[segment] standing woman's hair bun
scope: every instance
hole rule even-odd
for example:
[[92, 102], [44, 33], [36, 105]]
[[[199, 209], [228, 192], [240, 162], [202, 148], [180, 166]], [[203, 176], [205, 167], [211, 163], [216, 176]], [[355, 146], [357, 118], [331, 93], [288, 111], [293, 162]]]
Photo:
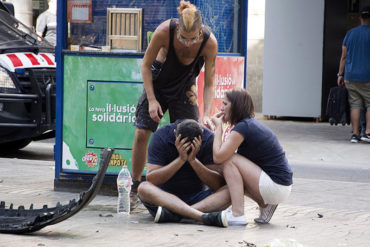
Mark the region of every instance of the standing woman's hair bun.
[[181, 15], [183, 11], [184, 10], [188, 8], [195, 10], [193, 11], [197, 11], [197, 10], [196, 6], [192, 4], [188, 1], [181, 0], [180, 3], [180, 5], [177, 9], [179, 14]]
[[201, 27], [202, 23], [202, 19], [200, 14], [196, 6], [192, 4], [188, 1], [181, 0], [180, 2], [180, 6], [177, 8], [178, 12], [180, 15], [179, 21], [180, 27], [181, 28], [187, 32], [191, 32]]

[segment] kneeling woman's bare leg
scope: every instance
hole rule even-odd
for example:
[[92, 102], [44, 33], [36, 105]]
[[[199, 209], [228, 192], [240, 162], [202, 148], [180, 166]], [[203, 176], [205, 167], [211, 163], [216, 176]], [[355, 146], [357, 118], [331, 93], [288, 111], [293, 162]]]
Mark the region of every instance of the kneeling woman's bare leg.
[[255, 201], [256, 201], [259, 206], [265, 206], [264, 202], [259, 190], [259, 181], [262, 169], [258, 166], [249, 160], [242, 156], [238, 154], [234, 154], [231, 158], [224, 163], [223, 170], [224, 177], [229, 188], [231, 198], [232, 206], [232, 211], [235, 216], [239, 216], [244, 215], [244, 195], [246, 195]]
[[161, 206], [173, 212], [185, 217], [189, 218], [194, 219], [201, 222], [202, 218], [203, 212], [191, 207], [181, 200], [181, 199], [174, 195], [164, 191], [160, 189], [156, 186], [149, 182], [142, 182], [139, 187], [138, 190], [139, 195], [142, 201], [154, 205]]

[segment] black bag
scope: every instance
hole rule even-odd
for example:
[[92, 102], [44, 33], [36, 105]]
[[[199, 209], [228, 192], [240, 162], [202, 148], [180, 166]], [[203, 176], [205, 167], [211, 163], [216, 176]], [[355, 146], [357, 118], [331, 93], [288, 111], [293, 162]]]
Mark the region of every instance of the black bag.
[[329, 95], [328, 98], [326, 111], [326, 115], [328, 118], [328, 120], [331, 125], [341, 123], [343, 126], [347, 124], [350, 124], [350, 112], [348, 100], [348, 93], [346, 88], [344, 87], [337, 86], [330, 89]]

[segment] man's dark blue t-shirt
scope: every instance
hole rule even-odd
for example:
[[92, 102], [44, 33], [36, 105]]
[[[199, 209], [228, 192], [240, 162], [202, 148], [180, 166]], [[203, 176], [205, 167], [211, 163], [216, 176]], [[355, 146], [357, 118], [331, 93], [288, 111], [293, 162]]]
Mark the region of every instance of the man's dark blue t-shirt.
[[245, 138], [238, 148], [237, 153], [247, 158], [257, 165], [276, 183], [283, 185], [292, 185], [292, 171], [286, 158], [285, 153], [278, 141], [278, 140], [274, 133], [267, 127], [253, 118], [246, 118], [236, 124], [232, 131], [236, 131], [242, 135]]
[[[166, 166], [178, 157], [179, 155], [175, 145], [175, 139], [174, 130], [179, 122], [175, 122], [164, 126], [160, 128], [153, 134], [148, 151], [148, 163], [156, 165]], [[204, 185], [188, 162], [186, 162], [167, 182], [158, 186], [163, 189], [163, 190], [176, 195], [182, 195], [200, 192], [204, 189]], [[214, 136], [212, 132], [206, 128], [203, 127], [202, 144], [200, 150], [197, 155], [197, 158], [202, 164], [207, 165], [214, 164], [212, 148]]]

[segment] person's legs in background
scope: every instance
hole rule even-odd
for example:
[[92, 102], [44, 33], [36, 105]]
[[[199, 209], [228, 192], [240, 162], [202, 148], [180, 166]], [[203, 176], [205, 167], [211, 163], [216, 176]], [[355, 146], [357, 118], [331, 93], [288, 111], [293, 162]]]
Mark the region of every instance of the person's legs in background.
[[361, 83], [360, 88], [359, 90], [363, 100], [363, 106], [361, 112], [361, 121], [360, 119], [362, 131], [361, 136], [361, 140], [365, 142], [370, 143], [370, 82], [365, 82]]
[[352, 127], [352, 131], [353, 135], [351, 139], [351, 142], [358, 142], [360, 138], [360, 134], [359, 130], [360, 126], [360, 113], [361, 109], [355, 108], [351, 108], [350, 113], [351, 123]]
[[360, 135], [363, 136], [365, 133], [366, 135], [366, 108], [364, 105], [362, 109], [361, 108], [360, 117], [360, 128], [359, 126], [360, 131]]
[[350, 142], [354, 143], [358, 143], [361, 139], [360, 138], [360, 114], [363, 103], [361, 95], [358, 88], [359, 84], [358, 82], [346, 81], [345, 80], [345, 84], [348, 91], [348, 99], [350, 106], [350, 116], [352, 128], [352, 135], [350, 141]]
[[366, 122], [364, 123], [363, 132], [364, 132], [361, 137], [361, 140], [365, 142], [369, 142], [370, 144], [370, 108], [368, 108], [365, 114], [366, 115], [365, 120]]

